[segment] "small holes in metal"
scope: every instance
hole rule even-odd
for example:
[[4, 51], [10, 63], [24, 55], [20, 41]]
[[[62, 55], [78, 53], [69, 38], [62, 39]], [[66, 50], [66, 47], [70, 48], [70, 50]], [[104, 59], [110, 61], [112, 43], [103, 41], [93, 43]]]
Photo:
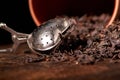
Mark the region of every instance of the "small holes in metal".
[[55, 26], [58, 28], [58, 25]]
[[44, 46], [44, 44], [41, 45]]
[[54, 27], [51, 26], [50, 28], [52, 29]]
[[43, 38], [40, 39], [43, 40]]
[[45, 36], [48, 37], [48, 35]]
[[48, 42], [47, 43], [48, 45]]

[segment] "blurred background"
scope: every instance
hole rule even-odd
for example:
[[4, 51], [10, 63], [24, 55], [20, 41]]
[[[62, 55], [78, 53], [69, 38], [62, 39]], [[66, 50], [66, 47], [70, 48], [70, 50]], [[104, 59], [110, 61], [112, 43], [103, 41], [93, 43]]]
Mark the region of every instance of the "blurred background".
[[[93, 14], [93, 13], [97, 14], [106, 13], [106, 12], [111, 14], [111, 13], [113, 10], [114, 0], [92, 0], [92, 2], [87, 0], [81, 0], [83, 1], [77, 0], [57, 0], [59, 1], [53, 0], [52, 2], [48, 0], [36, 0], [35, 2], [39, 3], [41, 5], [35, 5], [37, 8], [36, 12], [37, 11], [38, 13], [36, 15], [41, 17], [38, 18], [44, 21], [45, 21], [49, 19], [53, 18], [58, 15], [64, 15], [64, 14], [68, 16], [82, 16], [87, 13]], [[30, 13], [28, 4], [28, 0], [13, 0], [15, 1], [7, 0], [0, 0], [0, 22], [4, 22], [5, 23], [10, 27], [19, 32], [26, 33], [31, 33], [36, 27], [35, 23], [34, 22]], [[0, 44], [8, 44], [12, 42], [10, 34], [4, 30], [0, 29]]]
[[[29, 11], [28, 2], [28, 0], [13, 0], [15, 1], [7, 0], [0, 0], [0, 22], [4, 22], [5, 23], [10, 27], [19, 32], [27, 33], [31, 33], [36, 27], [36, 26], [33, 21]], [[7, 44], [11, 43], [11, 35], [7, 32], [4, 30], [0, 29], [0, 44]]]

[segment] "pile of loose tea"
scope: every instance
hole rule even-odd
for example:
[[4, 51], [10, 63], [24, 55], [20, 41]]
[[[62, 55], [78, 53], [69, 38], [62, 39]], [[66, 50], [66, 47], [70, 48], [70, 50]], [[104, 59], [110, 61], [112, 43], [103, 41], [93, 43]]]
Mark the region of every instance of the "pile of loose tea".
[[75, 62], [76, 64], [80, 63], [81, 64], [91, 64], [108, 59], [111, 61], [109, 62], [119, 62], [120, 58], [120, 22], [118, 21], [117, 21], [112, 24], [107, 28], [105, 28], [105, 24], [110, 18], [111, 17], [107, 14], [103, 14], [99, 16], [89, 16], [85, 15], [79, 18], [76, 18], [78, 23], [75, 27], [75, 30], [70, 33], [69, 36], [64, 39], [62, 43], [56, 50], [57, 51], [51, 52], [45, 57], [44, 61], [51, 62]]

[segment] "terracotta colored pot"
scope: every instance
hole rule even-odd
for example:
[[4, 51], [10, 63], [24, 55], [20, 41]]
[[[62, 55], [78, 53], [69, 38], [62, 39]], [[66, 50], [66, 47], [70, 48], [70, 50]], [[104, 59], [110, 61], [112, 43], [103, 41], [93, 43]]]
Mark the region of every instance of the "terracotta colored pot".
[[37, 26], [38, 26], [43, 22], [49, 19], [53, 18], [57, 16], [63, 15], [74, 16], [81, 16], [87, 13], [88, 14], [93, 14], [98, 15], [104, 13], [110, 14], [111, 16], [111, 17], [108, 23], [106, 23], [106, 27], [112, 23], [115, 19], [116, 18], [120, 15], [120, 10], [119, 12], [120, 6], [119, 8], [120, 2], [119, 0], [28, 0], [29, 8], [31, 15], [33, 19], [33, 20]]

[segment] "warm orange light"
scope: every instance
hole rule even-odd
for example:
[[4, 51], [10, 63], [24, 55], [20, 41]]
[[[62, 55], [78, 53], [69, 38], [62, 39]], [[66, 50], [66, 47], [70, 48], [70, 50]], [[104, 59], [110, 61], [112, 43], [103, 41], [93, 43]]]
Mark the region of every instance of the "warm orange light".
[[119, 0], [115, 0], [114, 10], [112, 16], [110, 20], [106, 26], [106, 28], [110, 25], [111, 25], [113, 21], [114, 21], [117, 16], [117, 14], [119, 9], [119, 5], [120, 1]]
[[32, 5], [33, 0], [28, 0], [29, 2], [29, 9], [34, 22], [36, 22], [34, 23], [38, 26], [41, 24], [38, 19], [34, 12], [35, 12], [33, 8], [33, 3]]

